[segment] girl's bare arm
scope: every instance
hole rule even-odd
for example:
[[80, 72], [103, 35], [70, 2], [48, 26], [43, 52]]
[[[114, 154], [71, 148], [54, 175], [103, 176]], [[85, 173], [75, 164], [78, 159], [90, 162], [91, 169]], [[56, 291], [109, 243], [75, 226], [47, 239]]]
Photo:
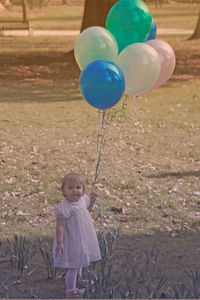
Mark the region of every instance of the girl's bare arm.
[[56, 222], [56, 244], [57, 242], [56, 249], [56, 256], [61, 255], [63, 253], [64, 249], [63, 239], [64, 237], [64, 227], [65, 229], [66, 222], [64, 218], [57, 217]]

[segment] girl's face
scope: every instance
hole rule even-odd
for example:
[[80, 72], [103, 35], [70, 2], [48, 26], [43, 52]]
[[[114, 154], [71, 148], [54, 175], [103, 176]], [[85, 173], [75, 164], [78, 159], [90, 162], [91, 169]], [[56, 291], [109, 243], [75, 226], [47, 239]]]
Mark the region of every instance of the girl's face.
[[68, 201], [73, 202], [77, 202], [83, 194], [83, 187], [80, 183], [76, 182], [78, 183], [66, 183], [64, 187], [63, 192], [64, 196], [66, 197]]

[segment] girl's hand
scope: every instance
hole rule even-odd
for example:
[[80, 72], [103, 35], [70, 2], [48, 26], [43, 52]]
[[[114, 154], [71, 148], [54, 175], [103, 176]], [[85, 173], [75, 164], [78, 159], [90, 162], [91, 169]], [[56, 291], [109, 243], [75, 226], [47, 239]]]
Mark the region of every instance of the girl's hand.
[[88, 211], [91, 212], [93, 208], [95, 202], [97, 198], [97, 193], [95, 192], [91, 192], [90, 195], [90, 204], [88, 208]]
[[90, 194], [90, 198], [93, 203], [95, 202], [98, 196], [96, 192], [91, 192]]
[[62, 255], [64, 250], [64, 246], [63, 243], [58, 243], [56, 247], [56, 256], [58, 256]]

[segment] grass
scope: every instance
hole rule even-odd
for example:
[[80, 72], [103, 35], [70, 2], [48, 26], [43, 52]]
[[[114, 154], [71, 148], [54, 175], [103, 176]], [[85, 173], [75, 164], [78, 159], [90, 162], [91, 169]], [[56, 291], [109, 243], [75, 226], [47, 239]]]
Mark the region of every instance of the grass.
[[[101, 197], [109, 200], [111, 206], [122, 206], [127, 209], [125, 215], [129, 219], [127, 232], [149, 231], [180, 229], [184, 227], [199, 226], [198, 215], [199, 154], [198, 139], [199, 124], [198, 120], [199, 110], [199, 88], [192, 82], [183, 85], [175, 84], [161, 88], [143, 99], [136, 101], [130, 98], [127, 110], [127, 122], [120, 124], [117, 120], [110, 128], [103, 159], [101, 175], [99, 179]], [[95, 110], [82, 100], [77, 90], [76, 94], [80, 99], [69, 101], [66, 94], [71, 92], [65, 87], [43, 87], [33, 86], [18, 88], [9, 87], [9, 97], [15, 101], [1, 101], [1, 144], [2, 168], [1, 177], [2, 211], [6, 212], [4, 217], [11, 226], [15, 220], [20, 220], [14, 229], [22, 228], [25, 221], [47, 222], [55, 220], [49, 206], [54, 205], [60, 198], [59, 184], [61, 176], [68, 170], [73, 169], [85, 174], [90, 182], [94, 175], [96, 156], [97, 115]], [[39, 217], [40, 210], [44, 210], [45, 217]], [[17, 215], [17, 211], [22, 211], [24, 215]], [[30, 232], [33, 226], [30, 222], [29, 227]], [[129, 207], [128, 202], [134, 204]]]
[[[120, 123], [117, 118], [109, 129], [96, 189], [105, 203], [100, 203], [109, 226], [116, 225], [121, 231], [119, 249], [133, 249], [138, 256], [146, 249], [156, 246], [161, 252], [161, 265], [169, 275], [169, 288], [175, 281], [177, 285], [185, 279], [184, 270], [195, 268], [199, 254], [199, 164], [199, 80], [179, 81], [175, 80], [140, 99], [129, 98], [126, 122]], [[52, 241], [55, 225], [53, 207], [60, 202], [60, 179], [66, 173], [72, 170], [84, 174], [88, 182], [88, 193], [94, 176], [96, 162], [97, 112], [82, 99], [76, 86], [66, 80], [66, 83], [40, 78], [42, 71], [36, 80], [20, 82], [20, 77], [11, 84], [3, 85], [1, 89], [1, 102], [0, 106], [1, 118], [0, 127], [1, 143], [1, 237], [3, 244], [7, 237], [12, 238], [13, 234], [23, 234], [34, 242], [38, 237], [42, 239], [48, 238]], [[42, 292], [44, 286], [53, 285], [48, 281], [43, 282], [41, 278], [46, 278], [46, 270], [35, 256], [29, 272], [36, 268], [37, 272], [28, 277], [28, 287], [40, 279], [40, 285], [32, 291], [41, 297], [58, 297], [58, 286], [63, 285], [63, 281], [57, 281], [53, 284], [55, 291], [50, 288], [46, 294]], [[14, 277], [8, 267], [7, 275], [2, 275], [9, 282], [15, 282]], [[123, 213], [115, 214], [110, 211], [110, 207], [123, 208]], [[16, 294], [15, 285], [10, 288], [10, 297]], [[93, 214], [98, 229], [100, 225], [96, 213]], [[18, 293], [18, 297], [25, 286], [21, 283]], [[55, 73], [51, 69], [50, 78]], [[27, 290], [27, 298], [31, 292]]]
[[[89, 192], [94, 178], [97, 155], [96, 151], [98, 126], [98, 115], [96, 110], [87, 104], [80, 94], [78, 87], [78, 71], [68, 51], [74, 48], [75, 38], [47, 37], [18, 38], [4, 37], [1, 40], [0, 59], [0, 186], [0, 200], [1, 212], [0, 231], [1, 235], [0, 256], [0, 298], [64, 298], [64, 280], [58, 277], [53, 280], [47, 279], [48, 274], [40, 250], [38, 237], [44, 245], [52, 244], [55, 227], [54, 206], [61, 201], [60, 181], [63, 175], [71, 170], [82, 173], [88, 181], [87, 193]], [[199, 68], [199, 41], [187, 41], [187, 36], [165, 36], [161, 39], [168, 41], [176, 51], [177, 61], [175, 73], [164, 86], [141, 98], [129, 97], [126, 112], [127, 120], [121, 124], [119, 114], [107, 131], [107, 137], [96, 187], [100, 198], [104, 200], [98, 202], [103, 211], [109, 227], [118, 227], [120, 238], [116, 246], [117, 255], [112, 259], [114, 279], [118, 278], [118, 273], [122, 274], [122, 280], [126, 281], [124, 266], [122, 260], [124, 253], [134, 252], [135, 263], [139, 263], [137, 276], [143, 274], [146, 267], [146, 253], [155, 248], [159, 250], [158, 263], [168, 278], [164, 286], [166, 296], [172, 295], [175, 288], [177, 297], [186, 294], [183, 284], [189, 286], [188, 275], [191, 283], [198, 282], [199, 273], [194, 270], [199, 268], [199, 233], [200, 229], [199, 212], [199, 181], [200, 171], [199, 130], [200, 93]], [[32, 244], [31, 248], [34, 254], [21, 279], [17, 279], [17, 274], [5, 255], [6, 239], [12, 240], [14, 235], [25, 236]], [[95, 211], [93, 215], [98, 232], [101, 224]], [[149, 295], [152, 291], [151, 281], [145, 277]], [[120, 213], [111, 212], [111, 207], [122, 209]], [[159, 283], [156, 276], [155, 287]], [[122, 105], [123, 99], [118, 106]]]

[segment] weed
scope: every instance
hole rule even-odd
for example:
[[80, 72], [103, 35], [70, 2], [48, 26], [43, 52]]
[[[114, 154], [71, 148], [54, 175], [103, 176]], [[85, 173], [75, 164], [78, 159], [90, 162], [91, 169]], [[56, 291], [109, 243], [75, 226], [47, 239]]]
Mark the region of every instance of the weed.
[[183, 299], [187, 298], [187, 289], [185, 285], [185, 284], [182, 283], [178, 288], [174, 288], [174, 298], [177, 299]]
[[14, 235], [13, 242], [13, 244], [8, 238], [7, 241], [7, 245], [6, 252], [9, 254], [10, 258], [10, 262], [13, 267], [16, 268], [17, 272], [17, 277], [20, 277], [29, 264], [32, 257], [31, 248], [31, 243], [26, 240], [26, 238], [21, 235], [20, 236]]
[[158, 264], [158, 252], [154, 248], [150, 251], [147, 251], [144, 256], [139, 257], [135, 257], [132, 252], [125, 255], [125, 262], [124, 266], [125, 270], [125, 287], [122, 287], [120, 292], [122, 297], [137, 298], [145, 297], [150, 298], [157, 298], [161, 295], [162, 289], [168, 279], [168, 276], [162, 272]]
[[48, 277], [49, 279], [53, 279], [56, 278], [57, 268], [55, 268], [53, 263], [52, 252], [51, 252], [49, 244], [46, 242], [44, 243], [43, 244], [39, 238], [39, 245], [40, 251], [42, 255], [45, 266], [47, 271]]
[[198, 270], [197, 268], [194, 270], [192, 270], [188, 272], [186, 271], [187, 276], [188, 276], [189, 283], [192, 293], [193, 297], [197, 299], [199, 299], [200, 297], [200, 270]]
[[2, 295], [6, 295], [7, 296], [3, 296], [8, 299], [9, 298], [8, 293], [8, 288], [5, 284], [0, 275], [0, 297], [2, 293]]
[[117, 234], [114, 234], [108, 231], [107, 232], [103, 232], [98, 236], [99, 240], [99, 244], [100, 246], [102, 258], [99, 262], [92, 263], [89, 267], [85, 269], [84, 275], [87, 279], [89, 283], [84, 296], [86, 298], [101, 299], [110, 298], [114, 298], [114, 297], [119, 286], [120, 277], [116, 280], [113, 275], [113, 266], [112, 260], [114, 256], [114, 249], [116, 244]]

